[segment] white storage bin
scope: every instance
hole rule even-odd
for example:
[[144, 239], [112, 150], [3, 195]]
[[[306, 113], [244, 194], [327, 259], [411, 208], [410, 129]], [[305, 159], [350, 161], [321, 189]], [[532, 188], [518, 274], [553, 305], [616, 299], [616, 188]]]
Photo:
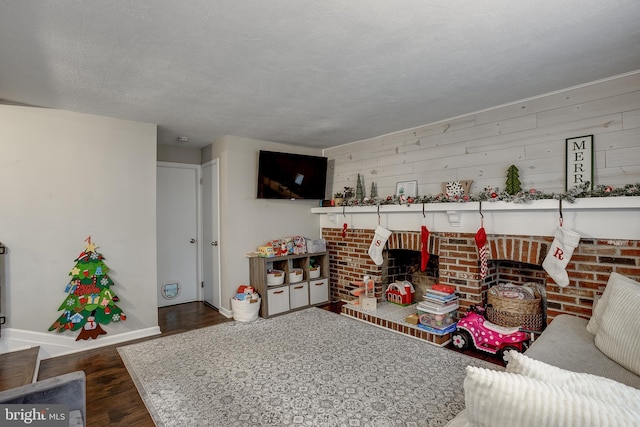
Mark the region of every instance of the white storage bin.
[[268, 306], [267, 310], [269, 316], [284, 312], [289, 311], [289, 286], [280, 287], [267, 290], [268, 296]]
[[311, 279], [318, 278], [320, 275], [320, 266], [316, 266], [315, 268], [310, 268], [309, 273], [309, 278]]
[[270, 286], [275, 286], [280, 285], [284, 283], [285, 275], [284, 271], [280, 270], [270, 270], [267, 274], [267, 285]]
[[231, 299], [231, 303], [233, 314], [234, 321], [235, 320], [243, 322], [247, 322], [257, 320], [259, 312], [261, 301], [260, 297], [252, 302], [249, 300], [241, 300]]
[[289, 283], [297, 283], [302, 281], [303, 277], [303, 272], [302, 268], [294, 268], [289, 271]]
[[290, 292], [290, 309], [296, 309], [294, 308], [304, 307], [309, 305], [309, 300], [308, 283], [304, 281], [304, 283], [292, 285], [289, 286]]
[[323, 279], [310, 281], [309, 286], [310, 304], [313, 305], [321, 303], [329, 302], [328, 285], [328, 279]]
[[306, 239], [307, 251], [307, 253], [315, 253], [326, 252], [326, 240], [324, 239]]

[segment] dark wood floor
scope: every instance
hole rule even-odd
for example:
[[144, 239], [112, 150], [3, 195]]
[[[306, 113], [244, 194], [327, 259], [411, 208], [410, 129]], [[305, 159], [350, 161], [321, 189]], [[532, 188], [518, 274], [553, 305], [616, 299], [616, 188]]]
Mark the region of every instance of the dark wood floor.
[[[41, 361], [38, 379], [40, 380], [71, 372], [81, 370], [85, 372], [87, 383], [87, 416], [88, 426], [155, 426], [136, 388], [119, 356], [116, 347], [124, 345], [119, 344]], [[162, 334], [146, 339], [151, 339], [230, 321], [215, 310], [200, 302], [195, 302], [159, 309], [159, 324]], [[142, 339], [126, 343], [129, 344], [146, 340]]]

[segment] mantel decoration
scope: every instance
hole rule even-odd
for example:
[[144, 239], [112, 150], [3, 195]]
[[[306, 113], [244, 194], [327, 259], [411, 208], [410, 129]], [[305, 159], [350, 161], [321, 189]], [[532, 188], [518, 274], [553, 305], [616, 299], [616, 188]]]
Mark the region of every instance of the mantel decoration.
[[119, 307], [114, 304], [120, 299], [109, 289], [113, 282], [107, 274], [109, 269], [104, 262], [104, 257], [96, 250], [97, 246], [91, 242], [91, 236], [85, 239], [87, 243], [85, 250], [77, 257], [75, 267], [68, 273], [72, 277], [66, 287], [65, 291], [68, 295], [58, 309], [63, 311], [62, 315], [50, 326], [49, 331], [81, 330], [75, 341], [93, 339], [107, 333], [99, 325], [126, 320], [126, 316]]
[[589, 182], [593, 183], [594, 173], [594, 154], [593, 135], [570, 138], [566, 139], [566, 189], [568, 190], [573, 187], [580, 185], [585, 182]]
[[412, 181], [408, 181], [398, 182], [396, 185], [396, 196], [401, 200], [406, 200], [409, 198], [413, 198], [417, 197], [417, 180]]
[[431, 195], [425, 195], [414, 197], [406, 197], [402, 198], [397, 195], [380, 198], [366, 198], [362, 201], [350, 199], [343, 202], [342, 206], [363, 206], [416, 204], [423, 203], [456, 203], [486, 201], [491, 202], [500, 201], [518, 203], [526, 203], [536, 200], [551, 199], [562, 200], [572, 203], [579, 198], [602, 197], [640, 196], [640, 183], [632, 184], [627, 184], [622, 187], [613, 187], [609, 185], [598, 185], [591, 188], [591, 182], [585, 182], [563, 193], [547, 193], [533, 189], [520, 191], [513, 195], [499, 188], [487, 187], [478, 194], [452, 195], [441, 193], [435, 196]]

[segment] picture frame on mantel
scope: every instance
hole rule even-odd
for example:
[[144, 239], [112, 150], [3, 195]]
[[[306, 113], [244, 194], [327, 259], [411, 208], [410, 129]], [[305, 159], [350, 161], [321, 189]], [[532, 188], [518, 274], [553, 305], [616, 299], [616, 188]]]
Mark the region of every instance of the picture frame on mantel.
[[582, 185], [586, 182], [590, 182], [590, 188], [593, 189], [594, 181], [594, 146], [593, 135], [588, 135], [584, 136], [576, 137], [566, 139], [566, 189], [567, 191], [577, 186]]
[[418, 181], [417, 180], [413, 181], [407, 181], [397, 182], [396, 187], [396, 196], [413, 197], [413, 198], [417, 197], [417, 191]]

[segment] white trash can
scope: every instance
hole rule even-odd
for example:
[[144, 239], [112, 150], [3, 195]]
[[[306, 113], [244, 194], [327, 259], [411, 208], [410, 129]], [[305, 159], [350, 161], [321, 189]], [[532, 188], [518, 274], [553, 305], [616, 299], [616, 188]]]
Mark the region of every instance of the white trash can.
[[233, 319], [239, 321], [244, 322], [248, 322], [252, 321], [257, 320], [259, 312], [260, 307], [261, 299], [259, 298], [253, 302], [249, 300], [237, 300], [232, 298], [231, 303], [233, 314]]

